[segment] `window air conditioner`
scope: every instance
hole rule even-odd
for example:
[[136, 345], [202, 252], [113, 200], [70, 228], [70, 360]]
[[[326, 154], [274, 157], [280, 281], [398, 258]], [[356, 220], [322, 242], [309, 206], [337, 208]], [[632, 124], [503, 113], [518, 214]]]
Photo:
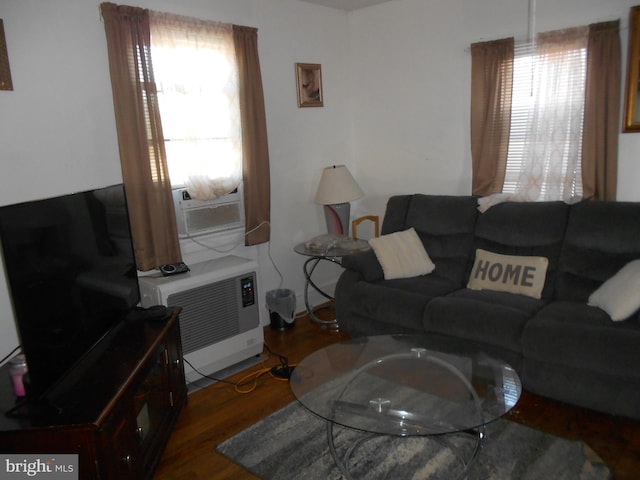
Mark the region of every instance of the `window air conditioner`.
[[213, 233], [243, 227], [244, 221], [241, 194], [238, 190], [218, 199], [205, 201], [192, 199], [186, 188], [173, 189], [173, 196], [177, 223], [178, 233], [181, 238]]

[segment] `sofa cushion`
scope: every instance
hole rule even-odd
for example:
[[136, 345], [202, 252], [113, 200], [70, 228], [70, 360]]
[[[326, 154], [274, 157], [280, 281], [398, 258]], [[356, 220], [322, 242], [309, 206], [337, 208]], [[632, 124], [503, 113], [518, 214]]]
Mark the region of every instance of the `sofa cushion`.
[[601, 309], [589, 306], [582, 302], [554, 301], [537, 313], [527, 324], [523, 333], [523, 352], [525, 357], [543, 362], [624, 377], [640, 378], [640, 326], [638, 315], [625, 322], [613, 323], [607, 314]]
[[341, 260], [341, 266], [346, 269], [361, 274], [365, 281], [374, 282], [384, 279], [384, 273], [373, 249], [345, 256]]
[[383, 270], [385, 279], [391, 279], [406, 278], [428, 274], [432, 272], [435, 267], [413, 227], [406, 230], [385, 235], [370, 239], [369, 242]]
[[544, 286], [541, 296], [547, 299], [553, 296], [554, 284], [569, 210], [569, 206], [562, 202], [507, 202], [495, 206], [479, 216], [476, 226], [475, 241], [474, 247], [505, 255], [534, 256], [547, 258], [549, 263]]
[[397, 195], [389, 198], [387, 202], [380, 233], [382, 235], [406, 229], [407, 225], [406, 221], [407, 211], [414, 195]]
[[522, 256], [502, 255], [478, 249], [467, 287], [473, 290], [493, 290], [525, 295], [535, 298], [541, 298], [541, 294], [545, 281], [548, 259], [542, 257]]
[[[336, 289], [336, 306], [339, 321], [341, 315], [348, 315], [348, 312], [353, 312], [380, 322], [396, 325], [399, 327], [422, 330], [422, 319], [425, 307], [430, 300], [434, 297], [447, 294], [458, 287], [449, 280], [433, 274], [425, 276], [405, 279], [384, 280], [374, 283], [361, 280], [355, 280], [350, 276], [349, 299], [343, 299], [342, 292]], [[338, 286], [343, 286], [339, 281]]]
[[613, 276], [624, 266], [631, 261], [640, 258], [640, 203], [624, 202], [584, 201], [571, 206], [566, 232], [565, 240], [560, 259], [555, 292], [555, 297], [560, 300], [587, 302], [588, 298], [600, 285]]
[[471, 263], [473, 238], [477, 214], [477, 198], [472, 196], [446, 196], [414, 194], [416, 195], [395, 196], [389, 199], [381, 231], [382, 235], [414, 227], [436, 268], [433, 272], [452, 281], [461, 287], [466, 283], [466, 275]]
[[624, 320], [630, 317], [640, 309], [640, 259], [631, 262], [626, 265], [615, 275], [602, 284], [600, 288], [590, 295], [588, 302], [589, 305], [599, 307], [609, 314], [613, 321], [617, 321]]
[[426, 306], [423, 324], [426, 331], [436, 333], [443, 334], [496, 346], [515, 352], [521, 352], [521, 335], [526, 323], [532, 315], [543, 307], [548, 302], [520, 295], [514, 295], [509, 293], [492, 291], [476, 291], [468, 289], [462, 289], [442, 297], [435, 298]]

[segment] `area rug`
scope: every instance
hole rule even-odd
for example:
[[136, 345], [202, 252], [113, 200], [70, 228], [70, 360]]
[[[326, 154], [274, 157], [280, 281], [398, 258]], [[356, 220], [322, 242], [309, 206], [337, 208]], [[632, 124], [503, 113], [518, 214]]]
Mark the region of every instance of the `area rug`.
[[[217, 451], [260, 478], [267, 480], [339, 480], [343, 478], [329, 451], [325, 421], [311, 413], [296, 401], [285, 407], [217, 446]], [[578, 441], [570, 441], [502, 419], [487, 426], [485, 439], [480, 452], [468, 471], [468, 480], [499, 480], [514, 479], [537, 480], [602, 480], [614, 478], [609, 469], [587, 445]], [[455, 479], [464, 467], [454, 451], [463, 456], [470, 455], [473, 445], [466, 436], [455, 435], [427, 438], [407, 438], [378, 436], [361, 444], [351, 457], [349, 470], [354, 478], [367, 480], [390, 479]], [[336, 448], [340, 454], [362, 437], [363, 433], [335, 426], [334, 434]]]

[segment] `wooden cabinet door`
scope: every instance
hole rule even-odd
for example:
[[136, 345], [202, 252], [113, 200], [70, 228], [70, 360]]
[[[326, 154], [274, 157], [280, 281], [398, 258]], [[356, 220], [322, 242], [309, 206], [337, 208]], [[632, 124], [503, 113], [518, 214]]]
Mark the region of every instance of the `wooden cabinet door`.
[[179, 322], [175, 322], [171, 330], [167, 335], [166, 340], [166, 345], [168, 357], [169, 369], [169, 387], [172, 394], [172, 402], [175, 408], [179, 409], [186, 401], [187, 397], [187, 389], [185, 379], [182, 348]]
[[142, 460], [135, 422], [130, 408], [123, 411], [115, 411], [109, 418], [100, 432], [102, 449], [102, 459], [100, 463], [104, 480], [137, 480], [142, 478]]

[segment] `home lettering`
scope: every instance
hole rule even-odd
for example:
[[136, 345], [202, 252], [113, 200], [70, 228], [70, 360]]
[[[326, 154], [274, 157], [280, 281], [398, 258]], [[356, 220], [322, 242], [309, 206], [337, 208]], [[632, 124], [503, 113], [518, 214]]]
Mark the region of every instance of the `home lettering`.
[[500, 282], [504, 284], [522, 285], [528, 287], [533, 286], [533, 281], [537, 267], [531, 266], [514, 265], [509, 263], [504, 264], [499, 262], [492, 263], [489, 261], [478, 260], [477, 267], [474, 273], [474, 278], [484, 280], [488, 280], [492, 282]]

